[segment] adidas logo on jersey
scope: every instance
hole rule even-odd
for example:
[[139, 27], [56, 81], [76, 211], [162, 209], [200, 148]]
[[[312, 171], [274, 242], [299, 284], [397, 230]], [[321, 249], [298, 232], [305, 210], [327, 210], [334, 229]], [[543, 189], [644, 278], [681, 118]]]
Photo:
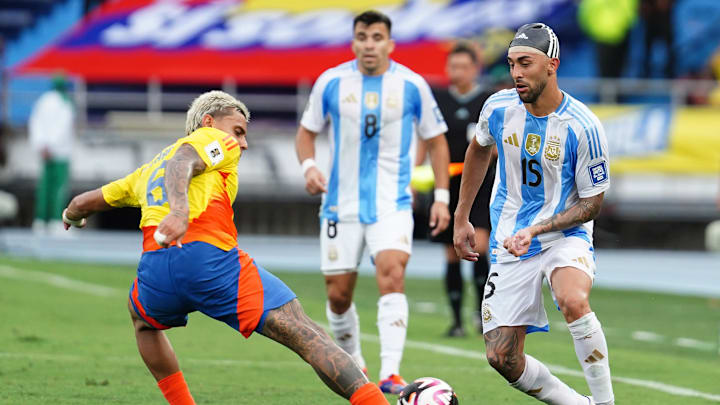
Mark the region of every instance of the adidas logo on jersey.
[[516, 132], [515, 134], [514, 132], [512, 135], [504, 139], [504, 143], [506, 143], [514, 146], [519, 147], [519, 143]]
[[343, 99], [342, 100], [343, 103], [357, 103], [357, 101], [354, 95], [352, 93]]

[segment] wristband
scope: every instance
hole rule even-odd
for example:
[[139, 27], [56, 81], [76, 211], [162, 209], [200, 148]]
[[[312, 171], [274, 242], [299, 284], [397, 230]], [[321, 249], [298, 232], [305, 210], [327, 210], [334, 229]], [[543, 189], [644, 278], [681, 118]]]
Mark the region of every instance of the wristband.
[[314, 167], [318, 166], [313, 158], [308, 158], [303, 161], [301, 165], [302, 165], [303, 175], [305, 175], [308, 170], [313, 167]]
[[70, 225], [80, 228], [84, 227], [86, 224], [86, 218], [82, 218], [79, 220], [73, 220], [68, 218], [66, 214], [67, 212], [67, 208], [63, 211], [62, 216], [62, 221]]
[[447, 205], [449, 205], [450, 201], [450, 194], [448, 189], [438, 188], [437, 187], [434, 191], [434, 201], [443, 203]]

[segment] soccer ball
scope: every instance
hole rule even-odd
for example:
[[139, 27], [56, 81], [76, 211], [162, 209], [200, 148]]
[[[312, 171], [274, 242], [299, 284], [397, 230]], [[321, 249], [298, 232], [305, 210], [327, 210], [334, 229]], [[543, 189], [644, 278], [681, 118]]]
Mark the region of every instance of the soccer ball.
[[423, 377], [415, 380], [404, 388], [401, 393], [398, 400], [397, 405], [458, 405], [458, 400], [452, 387], [442, 380], [432, 377]]

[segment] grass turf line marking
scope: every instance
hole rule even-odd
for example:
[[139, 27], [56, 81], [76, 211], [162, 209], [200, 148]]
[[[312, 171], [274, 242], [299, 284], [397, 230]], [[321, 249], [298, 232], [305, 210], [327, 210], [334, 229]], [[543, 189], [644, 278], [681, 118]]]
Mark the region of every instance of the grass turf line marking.
[[[720, 402], [720, 395], [707, 393], [687, 388], [672, 385], [660, 382], [613, 375], [612, 378], [613, 381], [646, 388], [678, 396], [695, 397], [706, 399], [711, 401]], [[458, 357], [485, 361], [486, 357], [485, 353], [426, 342], [415, 341], [407, 339], [406, 342], [406, 347], [423, 350], [435, 353], [449, 355]], [[555, 374], [584, 378], [584, 373], [580, 371], [562, 366], [545, 363], [546, 366]], [[361, 333], [362, 340], [379, 344], [379, 337], [376, 335]], [[327, 324], [322, 326], [327, 329]]]
[[643, 331], [634, 331], [631, 336], [634, 340], [649, 342], [662, 342], [666, 339], [664, 336], [657, 334], [653, 332]]
[[[40, 282], [59, 287], [105, 297], [110, 296], [123, 295], [126, 293], [118, 289], [97, 284], [80, 281], [49, 273], [27, 270], [23, 270], [0, 264], [0, 276], [22, 280]], [[616, 376], [612, 376], [613, 381], [647, 388], [666, 393], [679, 396], [697, 397], [713, 401], [720, 402], [720, 395], [710, 394], [695, 390], [654, 381]], [[406, 347], [442, 354], [485, 361], [486, 357], [484, 353], [421, 341], [406, 340]], [[585, 377], [582, 372], [562, 366], [546, 364], [553, 373], [578, 377]], [[379, 344], [379, 336], [362, 333], [361, 339]], [[0, 352], [0, 356], [9, 354]], [[327, 330], [328, 325], [321, 325]]]
[[127, 294], [126, 292], [119, 289], [97, 284], [76, 280], [55, 274], [45, 272], [30, 270], [25, 270], [5, 265], [0, 265], [0, 276], [17, 280], [43, 283], [53, 286], [103, 297], [113, 297]]

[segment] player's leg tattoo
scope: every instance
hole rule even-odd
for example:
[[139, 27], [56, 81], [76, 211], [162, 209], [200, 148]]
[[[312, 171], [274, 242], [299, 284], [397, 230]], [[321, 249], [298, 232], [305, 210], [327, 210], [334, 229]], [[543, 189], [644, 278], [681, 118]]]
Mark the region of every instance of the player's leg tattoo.
[[262, 334], [284, 345], [294, 351], [302, 358], [313, 367], [316, 372], [326, 385], [339, 395], [347, 399], [358, 389], [368, 382], [366, 377], [350, 355], [336, 345], [326, 332], [306, 315], [297, 299], [294, 299], [288, 303], [268, 313], [263, 327]]
[[489, 364], [499, 372], [504, 378], [510, 382], [516, 381], [521, 375], [525, 367], [525, 359], [523, 351], [524, 347], [525, 332], [524, 328], [518, 327], [499, 327], [484, 334], [486, 346], [486, 353]]

